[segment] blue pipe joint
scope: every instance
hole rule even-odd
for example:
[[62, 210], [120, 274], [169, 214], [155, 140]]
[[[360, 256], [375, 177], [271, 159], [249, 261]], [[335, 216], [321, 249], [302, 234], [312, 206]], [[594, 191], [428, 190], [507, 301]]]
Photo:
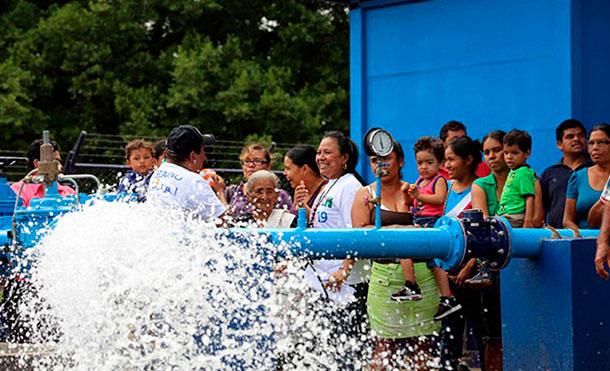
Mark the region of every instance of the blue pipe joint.
[[452, 231], [452, 238], [456, 240], [454, 246], [457, 246], [446, 259], [435, 259], [435, 264], [447, 271], [463, 266], [466, 262], [472, 258], [479, 258], [487, 261], [492, 269], [500, 269], [505, 267], [509, 263], [511, 253], [510, 246], [510, 225], [506, 222], [504, 218], [493, 217], [484, 219], [481, 210], [466, 210], [463, 214], [461, 221], [456, 219], [444, 217], [437, 221], [434, 228], [439, 228], [446, 224]]
[[[437, 257], [433, 259], [435, 265], [447, 271], [461, 267], [466, 261], [466, 234], [463, 226], [460, 220], [452, 217], [440, 217], [435, 224], [434, 229], [443, 229], [447, 231], [452, 242], [452, 248], [448, 250], [447, 254], [445, 256]], [[441, 243], [441, 240], [436, 242]]]
[[503, 269], [509, 262], [511, 253], [510, 242], [511, 227], [507, 220], [501, 217], [490, 217], [485, 220], [481, 210], [476, 209], [474, 210], [468, 210], [463, 213], [462, 220], [466, 233], [467, 245], [467, 259], [474, 257], [485, 260], [489, 263], [490, 268], [494, 269]]

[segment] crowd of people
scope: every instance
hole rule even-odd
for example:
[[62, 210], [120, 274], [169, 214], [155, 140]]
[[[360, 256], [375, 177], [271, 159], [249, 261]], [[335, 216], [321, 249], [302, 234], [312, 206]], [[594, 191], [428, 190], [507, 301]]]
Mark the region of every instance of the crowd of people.
[[[598, 124], [588, 134], [582, 122], [569, 118], [556, 127], [556, 144], [560, 154], [559, 161], [538, 175], [526, 162], [532, 155], [532, 138], [523, 130], [491, 131], [479, 141], [468, 137], [465, 124], [451, 120], [440, 129], [439, 138], [427, 136], [419, 139], [408, 155], [395, 140], [392, 153], [382, 158], [369, 157], [372, 171], [383, 162], [381, 199], [376, 199], [376, 183], [366, 184], [356, 171], [359, 151], [356, 143], [339, 131], [325, 133], [318, 146], [298, 145], [288, 151], [283, 158], [284, 174], [292, 189], [290, 193], [279, 188], [279, 178], [272, 170], [271, 153], [265, 145], [251, 144], [244, 147], [240, 155], [243, 176], [238, 184], [227, 185], [219, 175], [206, 168], [206, 147], [214, 144], [214, 138], [189, 125], [175, 127], [165, 140], [153, 144], [142, 140], [134, 140], [126, 145], [126, 161], [130, 169], [119, 182], [118, 190], [141, 201], [178, 205], [198, 217], [223, 224], [275, 228], [296, 227], [297, 208], [306, 209], [308, 228], [364, 228], [375, 226], [375, 204], [380, 203], [382, 228], [430, 228], [442, 216], [460, 217], [466, 209], [481, 209], [485, 216], [504, 216], [513, 228], [570, 228], [577, 236], [582, 228], [601, 228], [595, 264], [598, 275], [608, 280], [606, 266], [609, 262], [610, 212], [605, 206], [610, 200], [610, 124]], [[323, 259], [310, 262], [304, 270], [305, 281], [321, 298], [336, 306], [336, 316], [346, 319], [335, 330], [354, 340], [370, 334], [373, 338], [371, 368], [382, 370], [397, 367], [459, 369], [467, 326], [477, 343], [483, 370], [502, 370], [502, 355], [499, 272], [483, 260], [471, 259], [463, 266], [448, 272], [430, 262], [410, 259], [340, 260]], [[415, 161], [419, 175], [416, 179], [402, 179], [401, 169], [406, 161]], [[32, 197], [41, 197], [39, 189], [20, 193], [26, 207]], [[432, 359], [440, 359], [440, 363], [432, 367]], [[17, 182], [12, 189], [21, 188]]]

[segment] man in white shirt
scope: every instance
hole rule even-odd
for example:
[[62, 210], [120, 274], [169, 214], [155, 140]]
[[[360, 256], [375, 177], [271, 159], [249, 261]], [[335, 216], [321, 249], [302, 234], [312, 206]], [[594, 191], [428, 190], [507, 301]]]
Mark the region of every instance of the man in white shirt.
[[[171, 130], [166, 142], [165, 163], [161, 164], [154, 173], [151, 178], [147, 195], [148, 201], [166, 206], [180, 207], [194, 216], [206, 220], [214, 219], [222, 215], [226, 209], [226, 200], [219, 199], [224, 197], [223, 192], [215, 192], [208, 183], [199, 174], [206, 161], [204, 145], [212, 145], [216, 141], [212, 135], [203, 135], [196, 127], [189, 125], [181, 125]], [[221, 182], [214, 182], [221, 187]]]

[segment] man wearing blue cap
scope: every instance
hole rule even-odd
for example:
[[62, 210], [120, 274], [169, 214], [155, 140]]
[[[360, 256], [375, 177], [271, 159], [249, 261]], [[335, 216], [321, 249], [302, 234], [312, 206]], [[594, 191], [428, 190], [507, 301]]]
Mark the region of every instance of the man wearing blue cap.
[[217, 218], [226, 211], [226, 200], [221, 200], [224, 196], [223, 192], [216, 193], [204, 179], [198, 174], [206, 162], [204, 145], [211, 145], [216, 141], [212, 135], [203, 135], [196, 127], [189, 125], [182, 125], [172, 129], [167, 139], [166, 144], [165, 162], [155, 171], [151, 178], [147, 195], [148, 201], [161, 203], [162, 205], [177, 206], [200, 218], [207, 220]]

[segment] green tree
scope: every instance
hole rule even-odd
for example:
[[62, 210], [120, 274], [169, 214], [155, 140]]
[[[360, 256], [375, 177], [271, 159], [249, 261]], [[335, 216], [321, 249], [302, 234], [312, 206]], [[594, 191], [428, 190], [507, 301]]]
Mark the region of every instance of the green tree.
[[64, 144], [70, 143], [81, 130], [113, 134], [138, 135], [163, 135], [175, 124], [191, 123], [224, 139], [241, 140], [250, 134], [268, 135], [278, 142], [314, 141], [324, 130], [348, 128], [348, 27], [346, 11], [342, 6], [318, 1], [213, 0], [51, 1], [12, 0], [0, 5], [0, 135], [6, 146], [18, 147], [40, 135], [41, 130], [47, 128]]

